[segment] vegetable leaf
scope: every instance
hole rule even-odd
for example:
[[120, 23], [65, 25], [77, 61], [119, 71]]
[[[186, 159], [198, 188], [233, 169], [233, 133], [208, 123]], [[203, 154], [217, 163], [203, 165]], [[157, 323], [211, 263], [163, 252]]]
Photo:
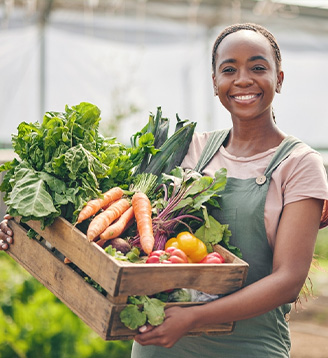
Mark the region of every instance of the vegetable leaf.
[[147, 317], [146, 313], [140, 310], [137, 305], [132, 304], [128, 304], [121, 312], [120, 315], [120, 319], [121, 321], [124, 325], [132, 330], [134, 330], [141, 326], [145, 324], [147, 320]]
[[231, 234], [228, 230], [228, 225], [222, 225], [213, 217], [209, 214], [208, 219], [209, 219], [207, 223], [203, 225], [195, 232], [195, 236], [204, 242], [207, 248], [208, 252], [213, 252], [213, 245], [220, 243], [223, 239], [224, 235], [227, 242]]
[[147, 322], [154, 326], [158, 326], [164, 321], [165, 315], [164, 309], [165, 303], [160, 300], [156, 298], [151, 298], [145, 295], [141, 296], [129, 296], [128, 299], [129, 304], [121, 311], [120, 316], [121, 322], [127, 327], [134, 330], [143, 325]]
[[22, 216], [22, 221], [33, 219], [40, 220], [43, 227], [51, 224], [56, 217], [60, 215], [72, 223], [76, 221], [77, 215], [87, 201], [99, 197], [101, 193], [115, 186], [119, 186], [126, 190], [130, 184], [134, 168], [139, 165], [146, 152], [155, 154], [154, 137], [150, 132], [140, 138], [138, 146], [129, 148], [112, 138], [105, 138], [98, 133], [100, 114], [100, 109], [91, 103], [84, 102], [72, 107], [66, 106], [64, 112], [46, 112], [41, 123], [37, 122], [33, 124], [24, 122], [19, 124], [17, 133], [12, 136], [13, 147], [19, 158], [0, 166], [0, 172], [7, 171], [1, 184], [0, 190], [5, 192], [4, 200], [8, 207], [8, 213], [14, 216], [18, 215]]
[[11, 192], [9, 198], [6, 202], [16, 214], [16, 215], [25, 216], [27, 211], [29, 216], [36, 218], [41, 218], [57, 212], [50, 194], [48, 193], [45, 182], [41, 179], [37, 172], [36, 173], [33, 169], [23, 168], [18, 169], [14, 178], [15, 182], [15, 186]]
[[144, 304], [144, 312], [146, 313], [148, 322], [153, 326], [157, 326], [163, 323], [165, 316], [164, 309], [165, 303], [155, 298], [150, 298], [146, 296], [146, 300]]

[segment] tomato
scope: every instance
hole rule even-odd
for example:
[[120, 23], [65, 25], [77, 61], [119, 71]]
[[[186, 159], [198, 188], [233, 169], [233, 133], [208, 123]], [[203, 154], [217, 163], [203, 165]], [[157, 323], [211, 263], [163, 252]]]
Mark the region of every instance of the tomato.
[[146, 259], [146, 263], [165, 263], [169, 264], [176, 263], [188, 263], [188, 259], [186, 255], [183, 251], [179, 249], [174, 247], [170, 247], [165, 250], [157, 250], [150, 253], [147, 260]]
[[196, 263], [201, 261], [207, 254], [207, 250], [206, 246], [202, 241], [192, 234], [188, 232], [181, 232], [174, 238], [169, 239], [165, 246], [165, 250], [169, 247], [173, 247], [181, 249], [187, 256], [190, 262]]
[[173, 247], [168, 247], [165, 251], [165, 252], [170, 254], [170, 256], [168, 260], [174, 263], [188, 263], [188, 258], [186, 254], [181, 250], [179, 248]]
[[211, 263], [220, 264], [225, 262], [224, 258], [220, 254], [216, 252], [212, 252], [205, 256], [200, 262], [201, 263]]

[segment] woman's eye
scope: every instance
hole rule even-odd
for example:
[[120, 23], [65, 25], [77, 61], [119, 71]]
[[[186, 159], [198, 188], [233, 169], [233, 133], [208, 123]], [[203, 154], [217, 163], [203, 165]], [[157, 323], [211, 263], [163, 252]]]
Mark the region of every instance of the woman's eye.
[[253, 69], [253, 71], [264, 71], [267, 69], [263, 66], [255, 66], [251, 69]]
[[226, 69], [225, 67], [222, 71], [222, 73], [231, 73], [235, 72], [235, 69], [231, 67], [227, 67]]

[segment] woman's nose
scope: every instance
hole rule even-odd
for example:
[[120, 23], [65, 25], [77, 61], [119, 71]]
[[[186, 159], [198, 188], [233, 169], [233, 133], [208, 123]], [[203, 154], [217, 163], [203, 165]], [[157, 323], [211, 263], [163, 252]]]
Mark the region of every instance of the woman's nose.
[[236, 86], [243, 86], [247, 87], [253, 84], [253, 80], [247, 71], [241, 70], [236, 74], [235, 82], [234, 80], [234, 82]]

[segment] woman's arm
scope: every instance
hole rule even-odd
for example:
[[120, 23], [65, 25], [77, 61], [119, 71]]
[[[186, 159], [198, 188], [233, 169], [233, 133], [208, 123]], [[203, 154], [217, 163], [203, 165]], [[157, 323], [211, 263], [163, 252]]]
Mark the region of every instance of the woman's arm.
[[313, 255], [315, 242], [317, 236], [322, 209], [323, 201], [316, 199], [306, 199], [286, 205], [279, 224], [273, 259], [273, 272], [268, 276], [230, 295], [203, 305], [185, 308], [175, 307], [166, 310], [166, 318], [163, 324], [155, 328], [151, 327], [143, 328], [143, 333], [136, 336], [134, 340], [143, 345], [153, 344], [167, 347], [171, 347], [192, 328], [200, 328], [208, 324], [221, 323], [246, 319], [254, 317], [267, 312], [283, 304], [295, 301], [307, 277]]
[[11, 216], [5, 214], [4, 219], [1, 223], [0, 221], [0, 251], [2, 250], [6, 250], [9, 248], [9, 244], [12, 244], [13, 242], [13, 237], [12, 239], [13, 234], [12, 230], [9, 228], [8, 224], [8, 220], [11, 219]]

